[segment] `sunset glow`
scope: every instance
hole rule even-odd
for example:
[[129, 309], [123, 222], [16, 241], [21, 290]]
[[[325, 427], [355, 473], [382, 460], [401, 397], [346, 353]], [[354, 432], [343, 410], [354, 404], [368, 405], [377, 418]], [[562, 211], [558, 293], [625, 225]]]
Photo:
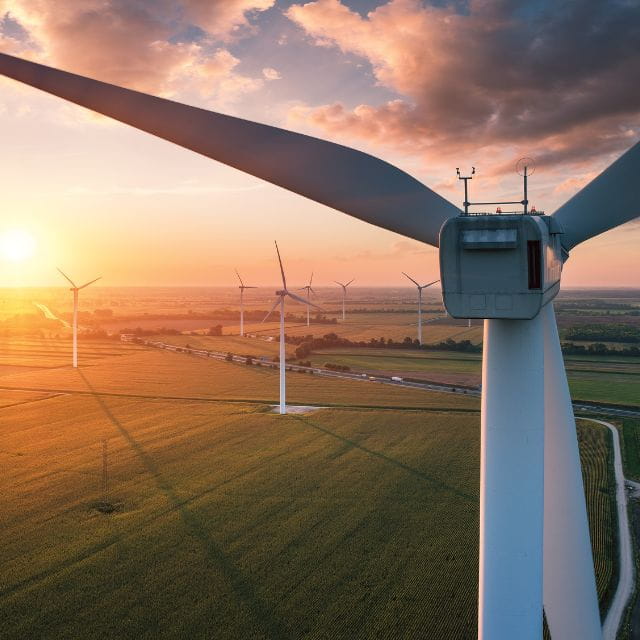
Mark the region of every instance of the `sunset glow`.
[[35, 255], [36, 247], [36, 243], [34, 237], [28, 232], [22, 229], [12, 229], [6, 231], [0, 235], [0, 254], [4, 260], [11, 262], [22, 262], [27, 260]]

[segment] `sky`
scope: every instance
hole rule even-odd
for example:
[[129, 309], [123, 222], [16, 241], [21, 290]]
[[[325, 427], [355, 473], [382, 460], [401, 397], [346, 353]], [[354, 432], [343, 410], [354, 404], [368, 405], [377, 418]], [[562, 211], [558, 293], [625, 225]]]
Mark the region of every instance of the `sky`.
[[[295, 130], [355, 147], [393, 163], [461, 207], [464, 192], [454, 170], [476, 168], [470, 195], [477, 200], [521, 199], [521, 184], [514, 167], [520, 156], [533, 157], [537, 169], [530, 181], [530, 202], [550, 214], [640, 138], [640, 2], [636, 0], [497, 1], [329, 0], [0, 0], [0, 51], [106, 81], [213, 110]], [[62, 285], [56, 265], [83, 281], [102, 274], [104, 285], [232, 285], [236, 266], [250, 284], [276, 284], [279, 275], [272, 240], [278, 240], [290, 281], [303, 283], [313, 269], [318, 285], [352, 279], [365, 286], [401, 284], [403, 270], [424, 282], [438, 278], [438, 250], [365, 223], [29, 87], [1, 77], [0, 81], [0, 286]], [[574, 248], [563, 272], [564, 286], [640, 286], [639, 219]], [[19, 260], [14, 252], [1, 250], [9, 238], [29, 237]]]

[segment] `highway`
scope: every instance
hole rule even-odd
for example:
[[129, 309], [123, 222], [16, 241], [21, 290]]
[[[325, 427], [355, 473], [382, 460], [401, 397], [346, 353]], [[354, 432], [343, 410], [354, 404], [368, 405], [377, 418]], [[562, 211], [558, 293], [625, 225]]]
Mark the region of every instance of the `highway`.
[[[423, 382], [410, 381], [394, 376], [395, 380], [390, 377], [382, 376], [373, 376], [363, 373], [334, 371], [320, 367], [309, 367], [293, 364], [287, 364], [287, 369], [293, 371], [303, 371], [326, 377], [354, 380], [370, 383], [385, 384], [408, 388], [414, 388], [433, 392], [463, 394], [472, 396], [481, 397], [481, 389]], [[626, 408], [621, 408], [599, 405], [595, 403], [573, 402], [574, 411], [594, 413], [614, 417], [625, 417], [640, 418], [640, 409]], [[145, 345], [204, 358], [210, 358], [221, 360], [227, 360], [227, 353], [205, 350], [191, 349], [158, 341], [142, 341]], [[246, 356], [232, 355], [232, 362], [246, 364]], [[258, 362], [263, 366], [278, 365], [270, 360], [263, 360], [254, 357], [254, 362]]]

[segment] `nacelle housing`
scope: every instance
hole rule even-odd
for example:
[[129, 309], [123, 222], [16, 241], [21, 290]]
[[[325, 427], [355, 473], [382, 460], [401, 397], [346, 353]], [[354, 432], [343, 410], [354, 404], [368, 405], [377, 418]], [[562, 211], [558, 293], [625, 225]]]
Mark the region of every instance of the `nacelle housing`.
[[530, 319], [536, 316], [544, 305], [551, 301], [558, 293], [562, 266], [560, 237], [562, 230], [553, 217], [540, 214], [462, 214], [446, 221], [440, 232], [440, 264], [443, 300], [448, 313], [455, 318], [485, 318]]

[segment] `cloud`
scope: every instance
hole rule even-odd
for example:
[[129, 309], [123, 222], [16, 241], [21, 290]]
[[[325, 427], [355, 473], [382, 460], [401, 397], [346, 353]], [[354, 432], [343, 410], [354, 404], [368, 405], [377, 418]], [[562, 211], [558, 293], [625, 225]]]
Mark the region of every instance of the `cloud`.
[[465, 12], [457, 12], [455, 3], [432, 6], [416, 0], [391, 0], [362, 17], [339, 0], [320, 0], [291, 6], [285, 14], [305, 32], [316, 46], [337, 48], [368, 61], [378, 85], [394, 91], [398, 97], [383, 104], [350, 107], [340, 102], [316, 106], [298, 105], [289, 114], [294, 121], [307, 123], [339, 138], [350, 137], [393, 148], [402, 152], [440, 159], [476, 150], [497, 167], [516, 154], [536, 155], [540, 166], [585, 162], [589, 156], [622, 152], [640, 136], [640, 92], [632, 90], [633, 78], [640, 78], [640, 6], [637, 2], [576, 0], [560, 3], [513, 3], [504, 1], [470, 0]]
[[212, 36], [220, 40], [227, 41], [232, 39], [240, 34], [253, 31], [248, 15], [264, 11], [275, 5], [275, 0], [182, 0], [186, 15], [196, 25], [206, 31]]
[[[152, 3], [135, 0], [56, 0], [0, 0], [0, 16], [5, 16], [1, 24], [16, 25], [23, 35], [21, 40], [14, 37], [5, 45], [7, 29], [0, 29], [3, 50], [16, 51], [17, 43], [32, 43], [30, 58], [81, 74], [144, 91], [168, 96], [189, 93], [217, 104], [230, 102], [261, 87], [264, 80], [237, 73], [239, 60], [220, 44], [249, 24], [247, 14], [253, 11], [266, 9], [274, 3], [270, 0], [199, 2], [195, 0], [156, 0]], [[191, 24], [200, 27], [200, 36], [187, 39], [181, 36]]]
[[277, 80], [282, 78], [281, 74], [275, 69], [267, 67], [262, 69], [263, 76], [268, 80]]

